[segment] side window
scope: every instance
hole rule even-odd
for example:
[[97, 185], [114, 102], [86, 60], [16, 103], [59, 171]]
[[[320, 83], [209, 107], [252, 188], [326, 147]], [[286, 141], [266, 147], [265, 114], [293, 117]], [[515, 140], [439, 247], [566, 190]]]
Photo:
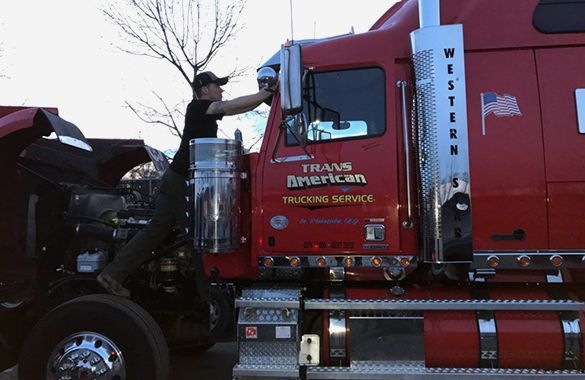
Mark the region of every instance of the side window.
[[[336, 71], [330, 72], [312, 73], [308, 76], [304, 95], [303, 112], [307, 125], [307, 137], [309, 143], [319, 143], [342, 139], [350, 139], [377, 136], [383, 134], [385, 130], [385, 81], [383, 69], [378, 68]], [[287, 145], [298, 145], [296, 138], [288, 131], [286, 141]]]
[[543, 33], [560, 33], [585, 32], [585, 0], [540, 0], [533, 14], [533, 24], [536, 29]]

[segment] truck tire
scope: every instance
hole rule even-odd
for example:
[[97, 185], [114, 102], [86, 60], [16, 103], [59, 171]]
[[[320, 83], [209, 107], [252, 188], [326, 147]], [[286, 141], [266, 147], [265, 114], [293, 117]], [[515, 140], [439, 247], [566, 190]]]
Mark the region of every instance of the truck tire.
[[76, 379], [97, 377], [106, 379], [125, 380], [141, 379], [164, 380], [168, 379], [169, 369], [169, 357], [167, 345], [160, 327], [144, 309], [130, 300], [110, 295], [97, 294], [79, 297], [58, 306], [47, 314], [35, 325], [24, 344], [19, 360], [18, 379], [23, 380], [56, 379], [65, 378]]
[[[210, 326], [212, 339], [217, 342], [225, 338], [231, 334], [230, 327], [233, 326], [232, 321], [233, 319], [231, 305], [234, 302], [226, 292], [216, 288], [211, 288], [210, 293]], [[210, 345], [206, 350], [212, 347], [214, 345]]]

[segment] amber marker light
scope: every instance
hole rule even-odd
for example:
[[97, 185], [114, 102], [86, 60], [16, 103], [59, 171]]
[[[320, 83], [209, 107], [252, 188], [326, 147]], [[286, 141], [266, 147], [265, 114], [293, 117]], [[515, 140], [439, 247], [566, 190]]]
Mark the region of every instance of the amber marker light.
[[486, 261], [487, 265], [490, 267], [494, 268], [498, 266], [500, 262], [500, 260], [498, 256], [489, 256]]
[[527, 267], [531, 264], [531, 260], [529, 256], [527, 256], [523, 255], [518, 258], [518, 261], [519, 265], [523, 267]]
[[561, 256], [557, 255], [553, 255], [550, 259], [551, 262], [553, 266], [558, 267], [560, 267], [563, 263], [563, 259]]
[[407, 257], [402, 257], [400, 260], [400, 262], [401, 266], [406, 267], [408, 267], [410, 264], [410, 259]]
[[345, 267], [349, 267], [353, 266], [354, 262], [354, 259], [351, 257], [346, 257], [345, 259], [344, 257], [343, 263]]
[[322, 267], [326, 266], [327, 262], [326, 258], [324, 257], [319, 257], [316, 261], [316, 263], [318, 267]]
[[271, 257], [264, 257], [263, 260], [263, 265], [267, 267], [270, 267], [274, 265], [274, 259]]
[[296, 257], [291, 257], [289, 261], [291, 267], [295, 267], [299, 266], [301, 262], [300, 258], [295, 256]]
[[382, 264], [382, 260], [381, 258], [376, 256], [377, 257], [373, 257], [371, 260], [372, 265], [376, 267], [380, 267]]

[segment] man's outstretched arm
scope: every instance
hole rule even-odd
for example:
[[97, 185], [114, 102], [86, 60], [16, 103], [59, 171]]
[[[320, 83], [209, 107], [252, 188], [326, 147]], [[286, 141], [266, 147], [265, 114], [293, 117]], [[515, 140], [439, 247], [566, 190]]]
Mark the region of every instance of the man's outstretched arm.
[[238, 97], [234, 99], [225, 101], [217, 101], [210, 104], [205, 114], [215, 114], [234, 115], [244, 113], [254, 109], [260, 105], [266, 99], [273, 95], [271, 91], [263, 89], [254, 94]]

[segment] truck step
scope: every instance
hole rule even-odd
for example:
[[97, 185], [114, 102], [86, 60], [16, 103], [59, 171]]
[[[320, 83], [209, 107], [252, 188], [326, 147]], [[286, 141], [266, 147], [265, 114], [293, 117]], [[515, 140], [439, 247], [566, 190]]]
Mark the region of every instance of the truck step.
[[533, 311], [585, 311], [585, 303], [569, 300], [466, 300], [398, 300], [376, 299], [307, 299], [304, 303], [304, 310], [361, 310], [384, 311], [403, 311], [448, 310], [488, 310], [495, 311], [510, 310]]
[[253, 297], [240, 297], [236, 299], [235, 304], [236, 308], [251, 308], [274, 309], [281, 308], [296, 309], [300, 309], [300, 302], [298, 298], [275, 298]]
[[478, 379], [501, 380], [530, 380], [539, 379], [554, 380], [583, 379], [585, 372], [574, 370], [564, 370], [554, 371], [530, 369], [490, 369], [468, 368], [432, 368], [386, 365], [377, 364], [368, 366], [364, 365], [349, 367], [312, 367], [307, 369], [307, 379], [372, 380], [428, 380], [455, 380], [459, 379], [470, 380]]
[[263, 378], [288, 379], [299, 379], [299, 366], [288, 365], [250, 365], [236, 364], [233, 369], [233, 376], [237, 378], [248, 378], [252, 379]]

